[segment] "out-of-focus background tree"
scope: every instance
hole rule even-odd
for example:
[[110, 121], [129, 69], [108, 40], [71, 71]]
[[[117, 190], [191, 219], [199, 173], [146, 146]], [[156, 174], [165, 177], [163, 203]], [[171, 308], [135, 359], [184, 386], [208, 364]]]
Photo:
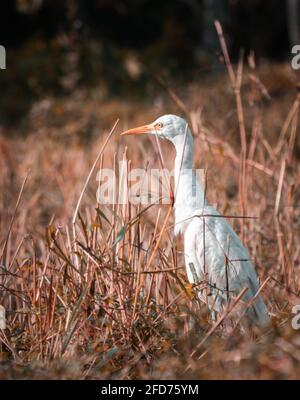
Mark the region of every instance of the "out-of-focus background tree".
[[138, 97], [143, 93], [149, 93], [157, 75], [175, 79], [179, 82], [200, 77], [208, 71], [222, 71], [218, 38], [212, 21], [219, 19], [224, 28], [231, 56], [236, 61], [242, 47], [246, 55], [253, 49], [257, 60], [266, 59], [279, 62], [289, 59], [292, 44], [299, 43], [299, 5], [297, 0], [250, 0], [168, 0], [161, 2], [146, 0], [88, 0], [14, 0], [1, 3], [0, 44], [7, 48], [7, 69], [0, 72], [0, 120], [1, 124], [19, 122], [28, 111], [32, 101], [50, 95], [62, 95], [71, 93], [78, 87], [101, 86], [106, 96]]

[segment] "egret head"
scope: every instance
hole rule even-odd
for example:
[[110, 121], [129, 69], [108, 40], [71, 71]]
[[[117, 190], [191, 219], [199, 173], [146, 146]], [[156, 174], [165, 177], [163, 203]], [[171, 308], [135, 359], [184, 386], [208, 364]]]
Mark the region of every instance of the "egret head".
[[169, 115], [164, 115], [158, 118], [152, 123], [125, 131], [120, 134], [123, 135], [136, 135], [140, 134], [149, 133], [163, 139], [167, 139], [171, 141], [176, 137], [180, 135], [184, 136], [187, 128], [187, 122], [182, 118], [176, 115], [168, 114]]

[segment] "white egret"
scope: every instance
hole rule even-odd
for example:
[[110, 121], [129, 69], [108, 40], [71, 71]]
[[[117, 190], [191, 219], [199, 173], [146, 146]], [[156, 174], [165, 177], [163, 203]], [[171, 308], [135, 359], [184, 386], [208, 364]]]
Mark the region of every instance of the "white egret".
[[[207, 284], [208, 290], [199, 291], [199, 298], [206, 302], [213, 314], [222, 312], [229, 299], [234, 299], [243, 289], [248, 288], [242, 298], [242, 307], [237, 307], [249, 323], [259, 325], [266, 323], [269, 319], [267, 308], [260, 294], [258, 280], [254, 267], [250, 259], [249, 254], [239, 238], [225, 218], [220, 215], [215, 208], [207, 204], [204, 191], [197, 179], [193, 164], [193, 155], [194, 151], [192, 134], [185, 120], [175, 115], [164, 115], [150, 124], [127, 130], [121, 135], [133, 135], [149, 133], [163, 139], [167, 139], [172, 142], [176, 150], [174, 173], [175, 187], [175, 200], [174, 204], [175, 222], [175, 235], [184, 234], [184, 249], [185, 261], [188, 279], [191, 283], [198, 284], [204, 280]], [[246, 305], [252, 300], [252, 305], [246, 309]]]

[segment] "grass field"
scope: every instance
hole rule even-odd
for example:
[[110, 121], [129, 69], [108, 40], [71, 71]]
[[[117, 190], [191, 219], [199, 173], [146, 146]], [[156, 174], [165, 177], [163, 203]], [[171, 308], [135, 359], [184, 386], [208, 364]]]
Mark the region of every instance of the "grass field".
[[[18, 127], [4, 127], [0, 140], [0, 264], [0, 303], [6, 310], [6, 329], [0, 330], [0, 378], [70, 379], [155, 378], [175, 379], [190, 378], [276, 379], [300, 377], [300, 332], [291, 328], [292, 306], [299, 304], [300, 284], [300, 182], [299, 103], [296, 78], [288, 65], [263, 64], [256, 69], [252, 58], [248, 65], [233, 67], [234, 78], [225, 72], [195, 76], [187, 86], [170, 85], [150, 97], [146, 93], [139, 103], [122, 99], [105, 99], [100, 86], [91, 90], [77, 89], [71, 97], [44, 99], [35, 103], [26, 117]], [[104, 167], [117, 169], [119, 159], [130, 163], [130, 168], [160, 168], [160, 163], [155, 140], [146, 136], [137, 141], [118, 135], [126, 128], [150, 122], [164, 113], [174, 113], [185, 117], [190, 123], [195, 139], [195, 167], [207, 169], [207, 198], [222, 214], [257, 217], [253, 219], [236, 218], [229, 220], [248, 247], [263, 286], [262, 293], [272, 318], [272, 325], [254, 337], [236, 330], [228, 337], [222, 336], [222, 323], [219, 327], [209, 319], [206, 306], [197, 300], [196, 291], [187, 281], [182, 254], [183, 248], [182, 239], [173, 238], [173, 216], [169, 205], [134, 206], [129, 203], [114, 206], [97, 204], [97, 170]], [[169, 143], [161, 143], [165, 167], [173, 168], [174, 151]], [[111, 130], [109, 141], [102, 149]]]

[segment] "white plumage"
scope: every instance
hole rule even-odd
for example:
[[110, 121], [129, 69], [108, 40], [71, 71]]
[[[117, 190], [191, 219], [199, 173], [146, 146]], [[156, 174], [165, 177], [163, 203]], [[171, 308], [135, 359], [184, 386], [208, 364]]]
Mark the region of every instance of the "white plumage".
[[[236, 316], [245, 311], [245, 302], [248, 303], [255, 295], [259, 288], [257, 276], [248, 252], [235, 232], [225, 218], [220, 216], [216, 209], [207, 204], [203, 189], [197, 179], [193, 166], [193, 138], [185, 120], [175, 115], [164, 115], [151, 124], [129, 130], [122, 133], [128, 135], [133, 134], [150, 133], [162, 139], [167, 139], [172, 142], [176, 150], [174, 173], [175, 183], [175, 201], [174, 205], [175, 219], [175, 235], [184, 234], [184, 253], [188, 279], [192, 283], [199, 283], [205, 280], [208, 284], [208, 290], [199, 291], [199, 298], [204, 301], [208, 300], [208, 305], [213, 312], [221, 313], [229, 298], [231, 299], [238, 295], [245, 287], [247, 290], [242, 298], [243, 304], [237, 308]], [[266, 306], [259, 293], [252, 306], [248, 308], [245, 315], [248, 322], [259, 325], [267, 322], [269, 318]]]

